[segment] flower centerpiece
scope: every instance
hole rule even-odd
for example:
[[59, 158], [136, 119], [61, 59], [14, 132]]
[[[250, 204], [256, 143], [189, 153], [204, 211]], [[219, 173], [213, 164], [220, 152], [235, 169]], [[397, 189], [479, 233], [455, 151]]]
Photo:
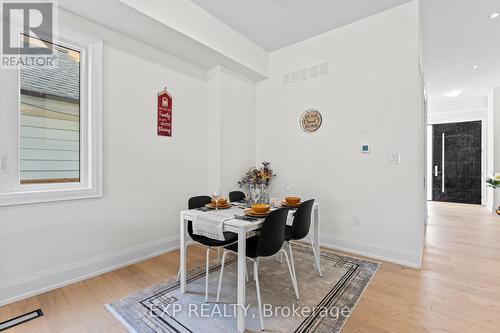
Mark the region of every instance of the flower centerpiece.
[[[500, 174], [495, 174], [496, 175], [492, 178], [489, 178], [486, 180], [487, 186], [492, 188], [495, 190], [500, 188]], [[499, 216], [500, 214], [500, 202], [497, 203], [496, 212]]]
[[238, 183], [239, 187], [246, 190], [247, 194], [251, 201], [261, 203], [269, 203], [269, 192], [271, 183], [273, 179], [276, 175], [270, 167], [270, 162], [264, 161], [263, 160], [261, 168], [253, 167], [248, 170], [245, 175]]

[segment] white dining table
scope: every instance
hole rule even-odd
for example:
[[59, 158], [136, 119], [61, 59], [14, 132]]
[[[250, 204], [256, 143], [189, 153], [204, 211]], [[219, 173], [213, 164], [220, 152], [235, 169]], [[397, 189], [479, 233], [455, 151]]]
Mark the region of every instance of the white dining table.
[[[224, 222], [223, 231], [232, 232], [238, 234], [237, 283], [237, 308], [236, 312], [237, 322], [237, 329], [240, 333], [245, 331], [246, 282], [246, 239], [249, 232], [260, 229], [265, 219], [258, 219], [255, 221], [248, 221], [235, 218]], [[196, 210], [185, 210], [180, 212], [180, 289], [181, 293], [186, 293], [186, 251], [185, 247], [187, 234], [187, 222], [195, 217], [200, 212]], [[313, 205], [312, 224], [312, 233], [318, 266], [320, 266], [320, 242], [319, 238], [320, 230], [320, 208], [318, 202]], [[235, 215], [244, 215], [244, 210], [235, 206], [229, 208], [229, 212], [234, 212]], [[315, 268], [320, 272], [320, 267]], [[314, 260], [311, 260], [314, 266]]]

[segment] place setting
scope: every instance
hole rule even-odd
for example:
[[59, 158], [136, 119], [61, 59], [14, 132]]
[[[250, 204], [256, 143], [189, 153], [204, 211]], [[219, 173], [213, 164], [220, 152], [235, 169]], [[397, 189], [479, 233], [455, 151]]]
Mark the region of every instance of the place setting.
[[232, 207], [232, 205], [226, 198], [222, 197], [218, 197], [216, 198], [212, 198], [211, 202], [205, 205], [205, 208], [216, 210], [221, 209], [227, 209]]
[[[202, 215], [198, 214], [197, 218], [198, 222], [203, 220], [209, 224], [218, 224], [219, 234], [222, 234], [222, 227], [225, 222], [233, 218], [239, 220], [250, 222], [258, 221], [264, 219], [273, 211], [279, 208], [286, 208], [292, 210], [296, 210], [302, 203], [301, 198], [297, 196], [288, 196], [281, 200], [277, 198], [270, 198], [267, 187], [263, 184], [250, 184], [248, 187], [248, 195], [240, 192], [241, 197], [234, 201], [221, 195], [221, 191], [219, 190], [212, 192], [210, 202], [202, 206], [194, 209], [203, 213]], [[239, 212], [233, 212], [230, 210], [236, 210]], [[228, 211], [224, 212], [219, 213], [219, 211]], [[208, 227], [212, 229], [213, 225]]]
[[245, 215], [252, 217], [259, 218], [265, 218], [271, 211], [281, 207], [282, 208], [296, 209], [300, 206], [302, 202], [300, 197], [292, 196], [294, 197], [286, 197], [283, 201], [276, 205], [277, 200], [273, 199], [270, 200], [270, 204], [262, 203], [253, 204], [249, 208], [244, 211]]
[[301, 197], [291, 196], [290, 197], [286, 197], [284, 201], [281, 202], [281, 207], [293, 209], [297, 209], [301, 204]]

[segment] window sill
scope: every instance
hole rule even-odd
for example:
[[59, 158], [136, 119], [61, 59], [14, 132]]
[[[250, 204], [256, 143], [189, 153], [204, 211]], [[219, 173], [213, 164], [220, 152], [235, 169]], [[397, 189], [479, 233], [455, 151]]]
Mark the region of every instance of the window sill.
[[103, 197], [103, 192], [102, 188], [79, 188], [75, 189], [42, 190], [38, 191], [0, 193], [0, 207], [5, 206], [9, 206], [31, 204], [64, 201], [84, 199], [95, 198], [99, 198]]

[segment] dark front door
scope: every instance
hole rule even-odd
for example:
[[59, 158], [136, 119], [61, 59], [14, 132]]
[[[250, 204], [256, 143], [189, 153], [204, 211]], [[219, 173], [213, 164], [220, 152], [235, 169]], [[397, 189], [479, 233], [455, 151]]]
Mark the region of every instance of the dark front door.
[[476, 121], [472, 122], [468, 122], [433, 125], [433, 168], [432, 172], [433, 182], [433, 200], [440, 201], [475, 204], [481, 204], [481, 188], [482, 184], [481, 167], [481, 121]]

